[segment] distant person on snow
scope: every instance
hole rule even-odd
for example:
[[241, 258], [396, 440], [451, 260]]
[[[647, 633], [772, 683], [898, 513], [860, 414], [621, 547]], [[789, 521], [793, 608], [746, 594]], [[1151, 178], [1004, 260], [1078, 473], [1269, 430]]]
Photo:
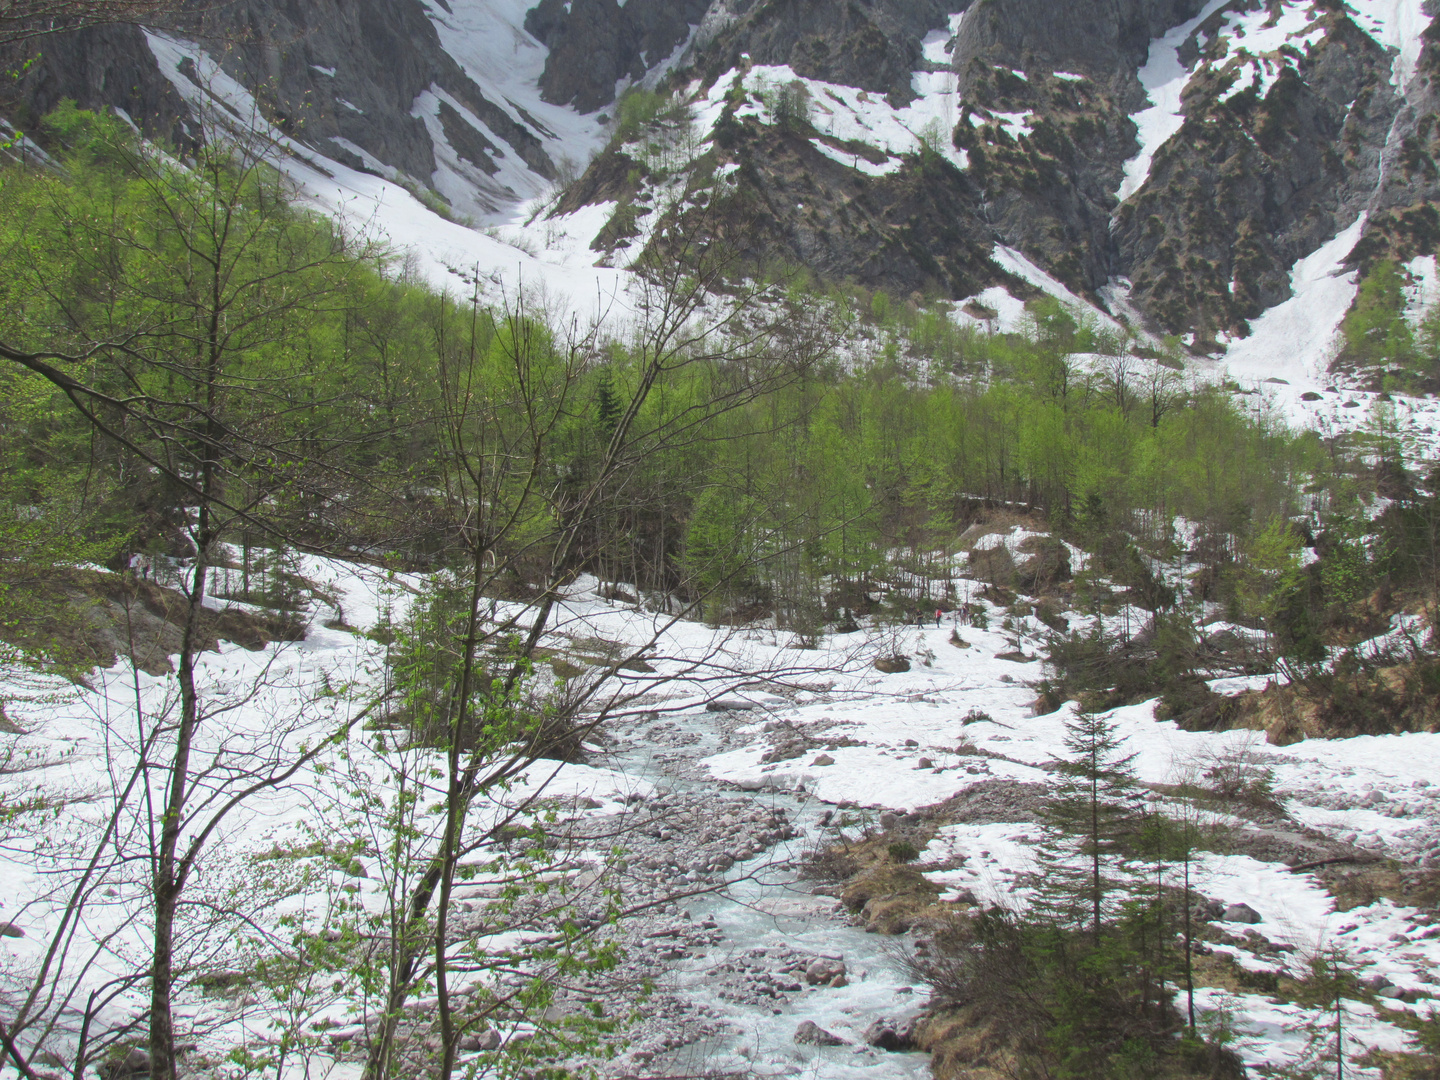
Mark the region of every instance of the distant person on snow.
[[943, 615], [942, 610], [937, 608], [935, 612], [935, 621], [936, 629], [940, 627]]

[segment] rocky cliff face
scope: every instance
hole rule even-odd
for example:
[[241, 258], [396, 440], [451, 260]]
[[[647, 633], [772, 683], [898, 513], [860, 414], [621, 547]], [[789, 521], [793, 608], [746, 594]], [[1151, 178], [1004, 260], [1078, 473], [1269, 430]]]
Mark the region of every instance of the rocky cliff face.
[[1243, 87], [1234, 65], [1213, 64], [1188, 87], [1186, 120], [1176, 137], [1157, 152], [1146, 185], [1119, 209], [1116, 232], [1119, 266], [1137, 283], [1135, 299], [1167, 332], [1241, 333], [1247, 321], [1287, 297], [1289, 267], [1347, 225], [1378, 195], [1379, 165], [1389, 130], [1404, 101], [1388, 83], [1389, 56], [1342, 13], [1323, 17], [1324, 36], [1280, 72], [1263, 97], [1256, 86]]
[[[441, 143], [460, 161], [474, 189], [464, 211], [495, 209], [521, 197], [502, 180], [490, 180], [512, 163], [542, 181], [556, 177], [553, 133], [519, 106], [487, 90], [442, 43], [438, 27], [456, 13], [441, 0], [314, 0], [283, 4], [265, 0], [238, 0], [206, 7], [202, 15], [180, 17], [166, 32], [219, 59], [227, 72], [253, 91], [264, 118], [286, 135], [351, 168], [405, 177], [420, 187], [435, 184]], [[114, 27], [46, 39], [29, 47], [38, 60], [18, 87], [28, 115], [42, 113], [66, 96], [86, 107], [119, 106], [150, 130], [165, 132], [192, 119], [172, 86], [174, 73], [161, 70], [144, 33], [134, 27]], [[182, 63], [182, 76], [198, 83], [196, 70]]]
[[714, 78], [748, 60], [753, 64], [788, 65], [797, 76], [855, 87], [886, 96], [892, 104], [903, 105], [914, 99], [913, 73], [924, 65], [920, 41], [930, 31], [945, 27], [951, 11], [966, 6], [953, 0], [876, 0], [836, 3], [831, 0], [776, 0], [731, 13], [732, 22], [700, 54], [695, 63], [705, 78]]
[[615, 0], [543, 0], [525, 16], [524, 28], [550, 50], [540, 84], [546, 100], [590, 112], [614, 102], [618, 85], [627, 81], [638, 82], [687, 43], [706, 15], [708, 0], [630, 0], [622, 6]]
[[[1366, 211], [1372, 223], [1356, 259], [1377, 251], [1409, 257], [1435, 250], [1434, 73], [1437, 34], [1428, 31], [1413, 79], [1365, 27], [1362, 14], [1339, 3], [1209, 3], [1198, 0], [977, 0], [964, 11], [946, 50], [960, 112], [948, 136], [968, 159], [964, 170], [901, 168], [912, 195], [894, 201], [895, 178], [850, 179], [859, 190], [833, 194], [832, 167], [812, 153], [808, 164], [768, 167], [782, 144], [804, 157], [794, 137], [752, 122], [740, 126], [739, 153], [770, 239], [804, 262], [818, 246], [824, 268], [870, 283], [889, 277], [895, 286], [965, 295], [976, 279], [948, 269], [956, 254], [995, 242], [1019, 250], [1075, 292], [1093, 299], [1117, 278], [1134, 282], [1131, 301], [1162, 333], [1196, 333], [1197, 346], [1213, 346], [1218, 336], [1244, 334], [1250, 321], [1289, 295], [1289, 268]], [[820, 71], [806, 66], [805, 36], [791, 32], [796, 4], [760, 7], [732, 26], [696, 65], [709, 78], [742, 62], [788, 63], [794, 74], [884, 92], [895, 105], [908, 99], [896, 66], [934, 71], [913, 46], [925, 27], [944, 23], [944, 11], [917, 11], [905, 30], [886, 29], [894, 60], [867, 64], [868, 80], [839, 65]], [[1153, 158], [1140, 183], [1124, 193], [1128, 165], [1149, 137], [1133, 119], [1151, 104], [1143, 78], [1159, 50], [1172, 49], [1183, 87], [1172, 134], [1159, 145], [1143, 147]], [[864, 228], [836, 228], [833, 219], [878, 202], [906, 208], [887, 245]], [[802, 178], [819, 189], [819, 223], [790, 211]], [[849, 3], [823, 19], [811, 4], [811, 25], [838, 26], [861, 5]], [[875, 3], [871, 27], [885, 26], [886, 9]]]
[[25, 73], [0, 94], [0, 103], [7, 118], [22, 130], [33, 129], [35, 121], [68, 97], [87, 109], [119, 108], [150, 133], [181, 143], [192, 135], [184, 102], [158, 70], [141, 30], [130, 26], [91, 29], [49, 37], [12, 48], [3, 58], [6, 69]]
[[[551, 208], [558, 215], [603, 202], [617, 204], [592, 247], [617, 266], [641, 254], [664, 220], [722, 231], [753, 262], [794, 261], [827, 278], [963, 300], [995, 284], [1023, 297], [1047, 273], [1075, 295], [1101, 305], [1128, 281], [1130, 303], [1156, 332], [1191, 334], [1200, 349], [1246, 333], [1251, 320], [1289, 295], [1291, 267], [1364, 213], [1368, 221], [1353, 264], [1434, 253], [1439, 242], [1440, 128], [1440, 34], [1414, 1], [1403, 25], [1385, 5], [1318, 0], [548, 0], [525, 12], [522, 27], [488, 0], [237, 0], [177, 29], [250, 87], [273, 125], [332, 160], [432, 188], [459, 214], [502, 215], [594, 149], [574, 142], [574, 131], [598, 132], [624, 86], [644, 82], [678, 103], [648, 127], [617, 138]], [[184, 103], [137, 29], [121, 28], [52, 39], [21, 85], [11, 116], [34, 116], [68, 95], [89, 106], [115, 105], [152, 131], [178, 138], [197, 136]]]

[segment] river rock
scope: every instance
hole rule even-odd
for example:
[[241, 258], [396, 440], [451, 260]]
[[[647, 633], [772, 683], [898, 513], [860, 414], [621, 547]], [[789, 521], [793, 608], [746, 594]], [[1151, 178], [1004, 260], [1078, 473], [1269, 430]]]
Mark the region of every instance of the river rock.
[[908, 1025], [899, 1029], [884, 1019], [877, 1019], [866, 1029], [862, 1040], [868, 1045], [890, 1052], [904, 1052], [914, 1048]]
[[810, 963], [805, 971], [805, 980], [810, 985], [832, 984], [836, 976], [843, 976], [848, 972], [845, 963], [841, 960], [832, 959], [821, 957]]
[[1249, 924], [1257, 924], [1263, 921], [1262, 917], [1255, 909], [1244, 903], [1236, 903], [1226, 907], [1222, 916], [1222, 921]]
[[898, 826], [900, 819], [900, 815], [892, 811], [883, 811], [879, 817], [879, 824], [881, 829], [888, 832], [894, 829]]
[[1205, 922], [1219, 921], [1223, 919], [1227, 906], [1221, 901], [1211, 899], [1204, 901], [1196, 906], [1192, 913], [1193, 917], [1196, 921]]
[[827, 754], [821, 754], [814, 759], [810, 765], [820, 767], [834, 765], [835, 759]]
[[460, 1041], [460, 1049], [465, 1052], [492, 1051], [498, 1049], [501, 1043], [501, 1038], [499, 1032], [493, 1028], [486, 1028], [483, 1032], [464, 1035]]
[[921, 770], [932, 769], [934, 766], [933, 760], [927, 757], [922, 757], [918, 760], [916, 768]]
[[805, 1021], [797, 1027], [794, 1037], [794, 1042], [799, 1045], [834, 1046], [848, 1045], [846, 1041], [818, 1026], [812, 1021]]
[[23, 938], [25, 934], [24, 930], [12, 923], [6, 922], [0, 922], [0, 937], [19, 938]]
[[756, 708], [755, 703], [741, 699], [733, 698], [722, 698], [707, 703], [705, 707], [706, 711], [711, 712], [744, 711], [750, 711]]
[[120, 1059], [114, 1060], [97, 1070], [103, 1080], [132, 1080], [132, 1078], [146, 1077], [150, 1074], [151, 1059], [147, 1051], [140, 1047], [133, 1047]]

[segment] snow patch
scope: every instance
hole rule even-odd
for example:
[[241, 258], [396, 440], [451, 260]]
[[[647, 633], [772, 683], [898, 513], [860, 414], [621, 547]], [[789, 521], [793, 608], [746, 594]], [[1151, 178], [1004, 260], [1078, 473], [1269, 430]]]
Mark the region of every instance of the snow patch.
[[1308, 256], [1298, 261], [1290, 273], [1292, 297], [1272, 308], [1252, 323], [1252, 335], [1234, 343], [1224, 357], [1225, 366], [1234, 377], [1258, 382], [1270, 378], [1285, 378], [1289, 386], [1276, 386], [1296, 396], [1323, 381], [1340, 322], [1351, 305], [1358, 287], [1355, 271], [1342, 271], [1342, 264], [1360, 238], [1367, 218], [1363, 212], [1349, 227]]
[[[766, 124], [775, 123], [768, 98], [781, 87], [797, 82], [805, 86], [810, 99], [811, 121], [815, 129], [841, 142], [858, 141], [895, 157], [919, 152], [925, 143], [961, 170], [968, 166], [968, 156], [954, 147], [952, 138], [959, 102], [954, 72], [916, 72], [912, 81], [917, 98], [903, 109], [892, 109], [883, 98], [860, 89], [796, 76], [788, 65], [757, 65], [742, 73], [727, 74], [714, 82], [705, 96], [694, 102], [694, 121], [702, 139], [709, 140], [726, 106], [726, 97], [738, 84], [751, 98], [734, 112], [737, 119], [752, 116]], [[848, 166], [855, 163], [841, 155], [835, 158]]]
[[1122, 203], [1144, 185], [1155, 153], [1183, 126], [1182, 94], [1192, 75], [1179, 60], [1179, 50], [1197, 27], [1224, 4], [1227, 0], [1208, 0], [1205, 6], [1195, 18], [1173, 29], [1151, 44], [1146, 63], [1137, 74], [1152, 106], [1131, 116], [1138, 128], [1140, 152], [1125, 164], [1125, 176], [1116, 198]]
[[[413, 253], [415, 269], [434, 287], [445, 291], [478, 279], [494, 282], [498, 292], [502, 276], [511, 286], [543, 287], [549, 302], [584, 312], [623, 304], [628, 277], [622, 271], [593, 266], [593, 254], [583, 245], [568, 245], [556, 256], [536, 256], [507, 242], [436, 214], [398, 181], [401, 174], [348, 141], [336, 139], [335, 144], [360, 157], [365, 166], [381, 175], [353, 169], [292, 140], [266, 124], [252, 96], [200, 47], [157, 32], [147, 32], [147, 40], [162, 73], [212, 130], [226, 124], [252, 127], [274, 147], [274, 165], [297, 184], [306, 202], [338, 218], [354, 232], [363, 233]], [[195, 62], [204, 91], [179, 72], [179, 64], [187, 58]], [[233, 115], [215, 107], [216, 99], [234, 111]], [[455, 2], [457, 15], [473, 6]], [[514, 206], [501, 218], [510, 220], [518, 213]], [[555, 107], [546, 105], [547, 117], [554, 118]]]
[[1119, 324], [1112, 318], [1075, 294], [1065, 285], [1035, 264], [1020, 252], [1012, 248], [997, 244], [992, 253], [992, 259], [1004, 269], [1022, 279], [1048, 295], [1071, 307], [1094, 316], [1113, 328], [1119, 328]]
[[1346, 5], [1355, 23], [1381, 45], [1396, 51], [1391, 77], [1392, 85], [1402, 91], [1406, 89], [1413, 78], [1424, 42], [1422, 36], [1431, 23], [1431, 17], [1424, 12], [1422, 0], [1347, 0]]
[[1435, 255], [1426, 255], [1411, 260], [1404, 265], [1411, 279], [1405, 290], [1406, 300], [1405, 318], [1412, 328], [1418, 328], [1421, 321], [1433, 308], [1440, 299], [1440, 274], [1437, 270], [1437, 260]]
[[810, 139], [811, 145], [823, 155], [847, 167], [851, 167], [869, 176], [876, 177], [891, 174], [899, 170], [903, 163], [903, 159], [896, 157], [888, 157], [885, 162], [877, 164], [858, 154], [847, 154], [818, 139]]

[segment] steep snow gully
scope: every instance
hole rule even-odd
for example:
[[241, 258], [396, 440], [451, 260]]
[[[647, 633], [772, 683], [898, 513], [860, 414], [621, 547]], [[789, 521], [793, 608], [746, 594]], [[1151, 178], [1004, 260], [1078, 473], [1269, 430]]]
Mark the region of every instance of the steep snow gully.
[[[557, 217], [550, 213], [558, 186], [538, 175], [516, 153], [500, 154], [495, 175], [480, 175], [451, 144], [437, 109], [458, 104], [444, 91], [434, 87], [413, 105], [435, 145], [436, 174], [423, 179], [450, 201], [444, 216], [399, 171], [350, 145], [341, 146], [358, 169], [272, 129], [278, 163], [317, 206], [410, 252], [419, 271], [437, 287], [469, 290], [475, 282], [496, 292], [522, 284], [583, 315], [625, 316], [628, 273], [589, 248], [615, 208], [603, 202]], [[1325, 373], [1340, 320], [1354, 295], [1355, 275], [1342, 267], [1366, 225], [1363, 219], [1347, 221], [1331, 241], [1297, 262], [1291, 273], [1294, 296], [1253, 323], [1251, 337], [1231, 341], [1199, 368], [1262, 391], [1293, 422], [1339, 432], [1369, 423], [1373, 395], [1351, 393]], [[1124, 166], [1121, 202], [1145, 186], [1153, 156], [1181, 130], [1187, 92], [1201, 71], [1239, 63], [1245, 69], [1227, 96], [1255, 83], [1267, 94], [1283, 68], [1313, 44], [1323, 10], [1307, 0], [1287, 0], [1274, 15], [1231, 0], [1208, 0], [1195, 17], [1154, 39], [1137, 76], [1148, 100], [1134, 115], [1140, 149]], [[968, 7], [921, 42], [923, 69], [914, 73], [911, 102], [897, 107], [878, 95], [797, 75], [787, 66], [750, 65], [689, 85], [692, 143], [700, 150], [708, 145], [725, 96], [741, 85], [751, 92], [798, 80], [824, 108], [818, 128], [834, 140], [859, 140], [888, 156], [880, 166], [848, 153], [842, 162], [875, 177], [887, 174], [937, 128], [953, 126], [962, 106], [949, 65]], [[525, 29], [525, 0], [457, 0], [424, 6], [443, 47], [470, 79], [518, 125], [535, 134], [550, 159], [580, 168], [607, 142], [609, 110], [586, 114], [542, 100], [538, 84], [548, 50]], [[159, 69], [190, 107], [216, 125], [265, 124], [256, 100], [199, 46], [157, 33], [148, 35]], [[1421, 0], [1353, 0], [1344, 7], [1357, 26], [1394, 55], [1392, 83], [1401, 94], [1409, 94], [1430, 19]], [[1123, 301], [1107, 312], [1085, 301], [1044, 271], [1019, 272], [1028, 283], [1103, 322], [1124, 312], [1123, 283], [1112, 283], [1101, 295]], [[1020, 304], [998, 286], [970, 299], [999, 314], [1002, 329], [1019, 324]], [[491, 144], [509, 144], [466, 109], [464, 118]], [[942, 139], [937, 143], [957, 169], [969, 169], [968, 155]], [[765, 106], [746, 105], [740, 113], [773, 124]], [[1014, 135], [1030, 133], [1026, 115], [1007, 119]], [[1220, 18], [1218, 44], [1198, 28]], [[996, 265], [1020, 258], [1020, 254], [998, 246]], [[1399, 412], [1430, 412], [1424, 404], [1406, 399]], [[973, 322], [961, 300], [953, 308], [957, 321]], [[1393, 153], [1382, 155], [1378, 193]], [[833, 146], [816, 142], [819, 152], [841, 160]], [[1305, 393], [1322, 394], [1314, 404], [1297, 400]]]

